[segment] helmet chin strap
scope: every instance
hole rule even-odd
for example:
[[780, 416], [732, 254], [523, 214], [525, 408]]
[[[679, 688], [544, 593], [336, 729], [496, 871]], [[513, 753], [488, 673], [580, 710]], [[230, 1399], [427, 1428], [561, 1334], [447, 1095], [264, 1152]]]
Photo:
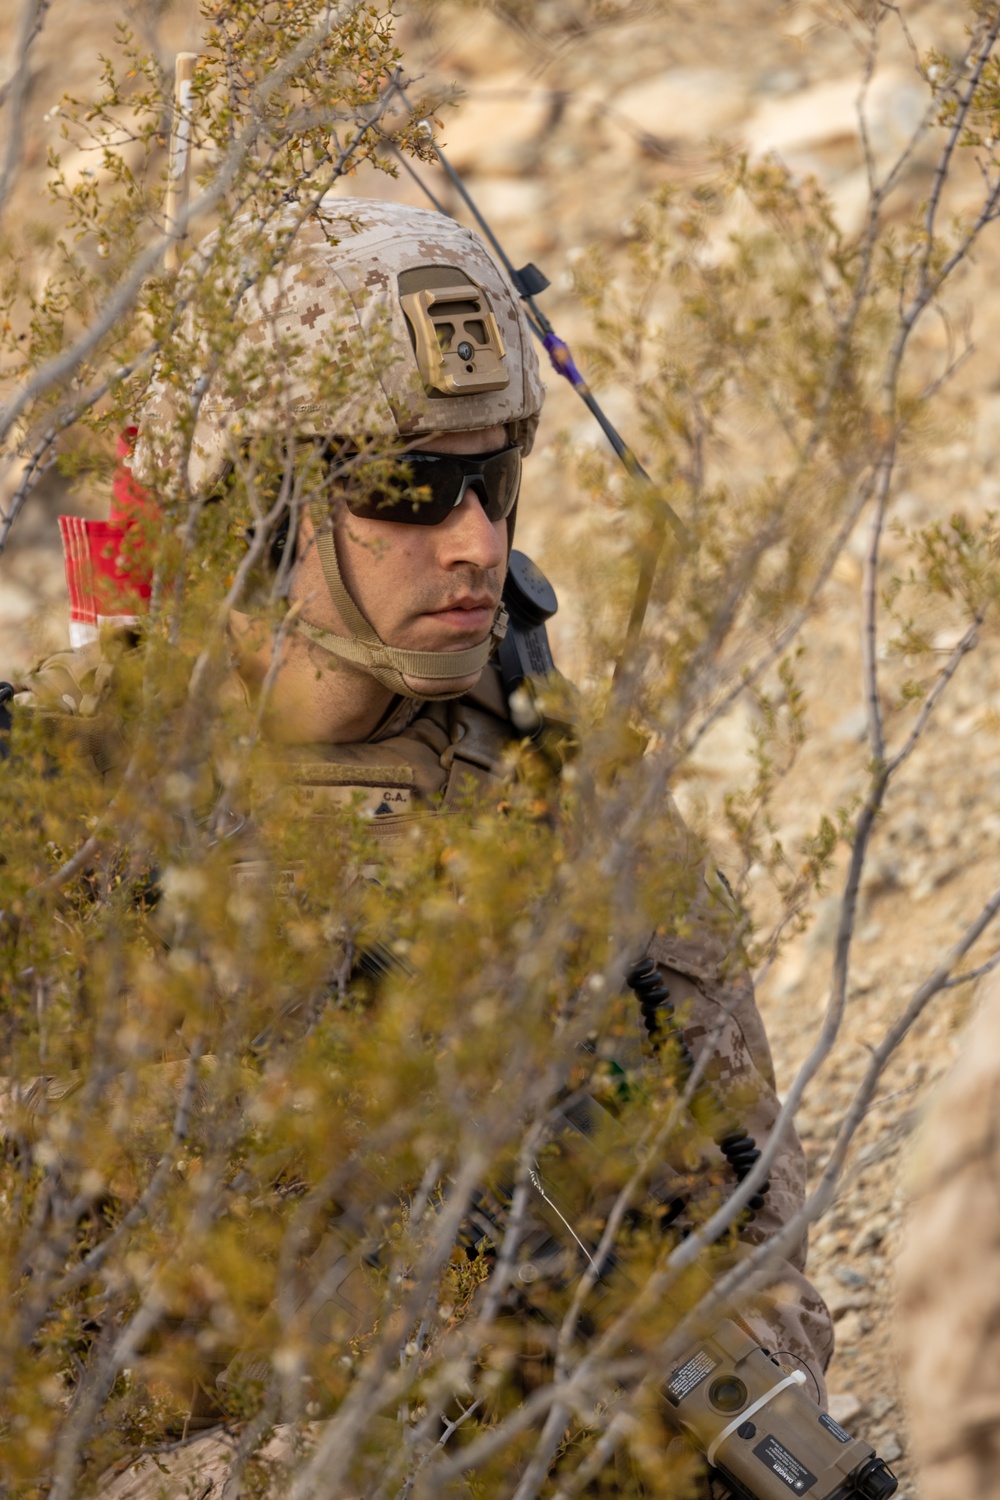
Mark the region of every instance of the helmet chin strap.
[[[483, 642], [460, 651], [413, 651], [386, 645], [350, 596], [341, 574], [329, 512], [324, 507], [313, 514], [315, 538], [319, 557], [331, 598], [351, 635], [342, 637], [297, 618], [296, 629], [329, 653], [362, 669], [393, 693], [414, 699], [459, 697], [465, 689], [447, 691], [447, 683], [480, 672], [487, 662], [495, 645], [502, 640], [507, 628], [507, 611], [500, 604], [490, 634]], [[442, 683], [442, 691], [416, 692], [406, 684], [403, 673], [411, 677]]]

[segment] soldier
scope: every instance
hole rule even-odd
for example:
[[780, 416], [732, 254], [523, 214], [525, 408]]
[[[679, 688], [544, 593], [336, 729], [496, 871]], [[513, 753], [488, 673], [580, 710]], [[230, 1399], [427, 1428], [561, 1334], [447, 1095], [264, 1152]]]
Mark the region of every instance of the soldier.
[[[512, 547], [523, 460], [530, 454], [544, 395], [531, 338], [512, 285], [476, 235], [436, 214], [383, 202], [329, 198], [302, 223], [276, 268], [242, 296], [240, 352], [274, 353], [264, 371], [281, 370], [261, 398], [216, 374], [201, 404], [182, 478], [198, 493], [220, 487], [249, 435], [276, 431], [324, 447], [335, 505], [308, 505], [292, 520], [288, 628], [278, 646], [249, 613], [233, 612], [230, 627], [238, 673], [251, 697], [266, 688], [266, 730], [294, 770], [300, 792], [353, 794], [370, 810], [375, 836], [391, 842], [414, 819], [460, 804], [473, 784], [484, 794], [502, 791], [506, 751], [523, 735], [525, 711], [495, 650], [504, 630], [503, 589]], [[704, 885], [685, 935], [658, 932], [646, 950], [684, 1019], [685, 1039], [695, 1055], [710, 1045], [715, 1088], [739, 1093], [746, 1125], [759, 1141], [768, 1137], [778, 1111], [771, 1057], [748, 978], [731, 963], [734, 938], [707, 916], [711, 903]], [[804, 1276], [805, 1236], [767, 1289], [739, 1311], [750, 1329], [785, 1365], [804, 1371], [809, 1393], [822, 1405], [833, 1336], [827, 1310]], [[754, 1244], [776, 1232], [803, 1202], [806, 1172], [799, 1143], [789, 1134], [772, 1166], [766, 1200], [744, 1238]], [[138, 480], [156, 487], [175, 462], [175, 401], [165, 383], [142, 417], [133, 466]], [[406, 474], [382, 468], [376, 485], [357, 478], [367, 450], [405, 449]], [[316, 397], [317, 369], [330, 356], [349, 380]], [[60, 694], [67, 686], [65, 657], [57, 669]], [[526, 572], [521, 583], [538, 588], [537, 576]]]

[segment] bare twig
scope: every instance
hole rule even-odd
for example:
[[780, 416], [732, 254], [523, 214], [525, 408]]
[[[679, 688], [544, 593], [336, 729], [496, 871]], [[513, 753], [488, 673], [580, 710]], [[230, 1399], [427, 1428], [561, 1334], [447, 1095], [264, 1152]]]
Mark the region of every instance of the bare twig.
[[178, 1151], [187, 1137], [196, 1096], [200, 1066], [205, 1050], [204, 1038], [197, 1038], [191, 1049], [173, 1122], [171, 1140], [141, 1196], [109, 1235], [83, 1257], [78, 1266], [64, 1277], [48, 1296], [53, 1303], [94, 1274], [136, 1225], [146, 1218], [165, 1188], [178, 1159]]
[[976, 968], [950, 977], [943, 985], [942, 989], [950, 989], [974, 982], [995, 970], [1000, 964], [1000, 950]]
[[895, 438], [880, 458], [876, 473], [875, 488], [875, 503], [869, 526], [862, 594], [862, 661], [865, 703], [870, 751], [873, 761], [879, 766], [885, 759], [884, 732], [878, 682], [878, 589], [880, 546], [885, 522], [895, 455]]
[[7, 200], [12, 189], [23, 146], [23, 134], [28, 102], [32, 87], [32, 72], [28, 61], [31, 48], [42, 28], [51, 0], [22, 0], [19, 33], [13, 56], [11, 75], [0, 94], [0, 109], [9, 103], [7, 122], [7, 141], [0, 173], [0, 219], [4, 212]]
[[342, 0], [257, 88], [250, 119], [228, 151], [208, 188], [182, 208], [170, 232], [159, 235], [137, 258], [128, 276], [124, 278], [77, 340], [42, 366], [0, 413], [0, 443], [38, 395], [68, 378], [135, 302], [148, 275], [155, 269], [168, 246], [187, 231], [191, 222], [212, 210], [223, 200], [255, 142], [259, 129], [259, 113], [265, 102], [288, 82], [305, 60], [321, 47], [333, 30], [357, 10], [362, 0]]
[[957, 671], [963, 659], [977, 644], [978, 632], [985, 617], [985, 610], [980, 609], [953, 649], [945, 666], [924, 702], [909, 735], [899, 750], [888, 762], [887, 773], [891, 777], [912, 754], [924, 732], [931, 717], [945, 690]]
[[981, 83], [983, 74], [1000, 34], [1000, 9], [998, 9], [980, 41], [964, 93], [960, 98], [944, 147], [939, 157], [925, 211], [924, 221], [925, 241], [920, 263], [917, 296], [914, 303], [930, 298], [932, 286], [940, 285], [947, 273], [943, 271], [932, 279], [930, 269], [936, 242], [936, 219], [952, 159], [964, 132], [968, 115]]
[[153, 343], [127, 364], [120, 367], [62, 412], [45, 432], [30, 455], [17, 489], [12, 496], [6, 512], [0, 511], [0, 554], [4, 551], [12, 529], [40, 475], [55, 462], [56, 454], [52, 451], [61, 433], [73, 425], [84, 413], [98, 403], [111, 389], [142, 369], [158, 353], [159, 343]]
[[880, 18], [876, 15], [871, 24], [869, 43], [865, 50], [861, 81], [855, 107], [856, 111], [869, 190], [870, 199], [874, 200], [878, 194], [875, 159], [869, 132], [866, 110], [867, 99], [878, 57], [878, 42]]

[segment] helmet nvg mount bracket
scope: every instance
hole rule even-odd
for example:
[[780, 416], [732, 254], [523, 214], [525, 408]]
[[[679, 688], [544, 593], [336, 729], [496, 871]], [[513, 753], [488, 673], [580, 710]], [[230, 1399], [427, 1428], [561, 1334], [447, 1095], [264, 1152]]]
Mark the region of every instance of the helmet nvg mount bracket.
[[485, 290], [457, 271], [449, 276], [447, 267], [426, 267], [399, 274], [400, 303], [410, 331], [418, 367], [426, 389], [444, 396], [457, 396], [505, 389], [510, 378], [505, 366], [506, 350]]

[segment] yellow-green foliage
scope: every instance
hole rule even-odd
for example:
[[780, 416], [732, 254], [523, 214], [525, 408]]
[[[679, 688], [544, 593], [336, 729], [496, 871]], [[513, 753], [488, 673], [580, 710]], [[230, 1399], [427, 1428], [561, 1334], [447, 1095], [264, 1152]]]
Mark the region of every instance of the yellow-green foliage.
[[[246, 703], [229, 665], [228, 610], [240, 607], [280, 644], [289, 571], [268, 568], [270, 533], [325, 483], [311, 447], [297, 451], [289, 431], [252, 439], [223, 493], [191, 494], [184, 476], [205, 366], [233, 354], [239, 287], [281, 263], [285, 242], [264, 232], [282, 203], [306, 204], [364, 156], [390, 167], [367, 120], [397, 63], [389, 7], [349, 6], [326, 39], [288, 59], [329, 13], [322, 0], [206, 0], [194, 127], [206, 191], [238, 141], [231, 179], [198, 229], [217, 228], [210, 275], [150, 273], [73, 368], [73, 384], [42, 382], [7, 438], [103, 477], [111, 471], [113, 436], [143, 404], [153, 363], [177, 402], [175, 463], [164, 466], [151, 610], [99, 713], [125, 746], [113, 773], [96, 775], [83, 720], [53, 708], [16, 715], [0, 782], [0, 991], [5, 1076], [0, 1123], [0, 1490], [14, 1497], [78, 1496], [112, 1463], [221, 1417], [242, 1425], [249, 1460], [276, 1422], [312, 1424], [330, 1494], [506, 1494], [534, 1451], [558, 1379], [563, 1420], [535, 1493], [591, 1475], [589, 1493], [679, 1495], [690, 1480], [684, 1459], [669, 1458], [656, 1396], [677, 1324], [733, 1254], [729, 1239], [683, 1260], [653, 1189], [666, 1162], [693, 1195], [687, 1224], [703, 1222], [729, 1192], [662, 1061], [640, 1069], [634, 999], [622, 996], [622, 972], [656, 927], [689, 936], [697, 919], [722, 939], [732, 971], [775, 950], [857, 830], [853, 813], [823, 808], [800, 848], [784, 850], [773, 831], [772, 800], [805, 735], [806, 701], [793, 637], [863, 505], [884, 505], [900, 451], [923, 436], [931, 397], [902, 363], [907, 341], [966, 231], [887, 235], [878, 200], [862, 237], [845, 240], [820, 189], [771, 164], [731, 163], [709, 184], [637, 206], [625, 265], [590, 260], [577, 269], [595, 336], [581, 363], [627, 386], [653, 486], [686, 520], [693, 545], [666, 543], [644, 629], [610, 686], [639, 562], [664, 541], [655, 498], [591, 460], [584, 471], [616, 529], [579, 559], [595, 605], [586, 684], [572, 705], [578, 745], [515, 745], [505, 798], [421, 822], [388, 852], [355, 807], [310, 820], [297, 810], [266, 728], [266, 702]], [[67, 208], [60, 267], [41, 292], [25, 290], [11, 260], [2, 268], [3, 350], [26, 380], [95, 319], [161, 228], [168, 80], [125, 31], [99, 100], [66, 106], [68, 134], [90, 133], [105, 173], [70, 186], [53, 162], [53, 190]], [[677, 826], [668, 791], [711, 715], [747, 685], [760, 708], [751, 782], [726, 803], [738, 879], [754, 864], [772, 874], [779, 908], [765, 931], [742, 927], [722, 889], [694, 911], [704, 850]], [[934, 592], [967, 621], [990, 613], [996, 590], [995, 532], [957, 520], [925, 532], [892, 596], [911, 653], [921, 644], [903, 603]], [[574, 1306], [584, 1253], [530, 1188], [539, 1170], [591, 1251], [616, 1210], [615, 1271]], [[280, 393], [284, 371], [271, 354], [226, 365], [229, 385]], [[516, 1240], [526, 1214], [555, 1247], [537, 1276]], [[583, 1095], [601, 1105], [600, 1126], [586, 1139], [559, 1121]], [[625, 1404], [615, 1478], [596, 1446]], [[993, 118], [997, 81], [987, 69], [972, 123]], [[349, 377], [316, 364], [325, 398], [348, 395]], [[263, 228], [249, 253], [233, 226], [243, 213]], [[403, 151], [428, 152], [427, 139], [409, 125], [395, 135]], [[945, 133], [963, 97], [953, 78], [937, 129]], [[874, 819], [885, 787], [876, 764], [866, 810]], [[556, 686], [542, 702], [562, 718], [568, 695]]]

